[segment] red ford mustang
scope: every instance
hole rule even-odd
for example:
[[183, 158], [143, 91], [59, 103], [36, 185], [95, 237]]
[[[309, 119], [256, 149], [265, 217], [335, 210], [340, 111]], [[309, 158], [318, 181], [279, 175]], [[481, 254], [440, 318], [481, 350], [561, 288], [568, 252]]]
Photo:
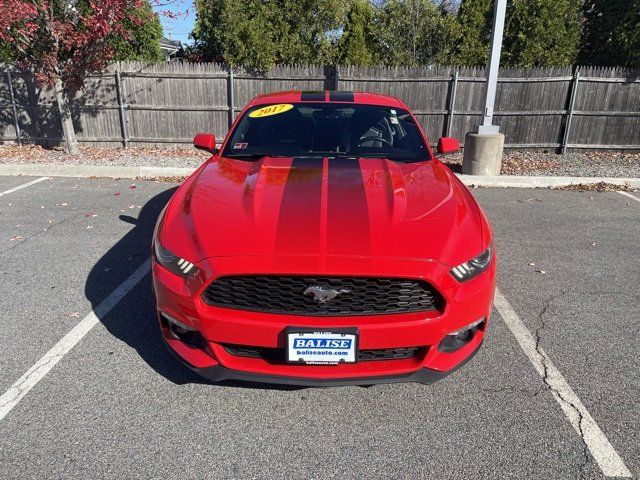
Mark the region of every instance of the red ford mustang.
[[[162, 335], [171, 350], [190, 368], [213, 381], [229, 379], [304, 385], [357, 385], [402, 381], [429, 383], [446, 375], [470, 359], [483, 342], [495, 289], [495, 255], [489, 222], [468, 190], [434, 155], [425, 136], [408, 107], [396, 98], [367, 93], [290, 91], [256, 97], [244, 108], [218, 152], [213, 135], [198, 134], [193, 144], [214, 155], [180, 186], [159, 218], [153, 240], [153, 283]], [[456, 139], [441, 138], [437, 152], [448, 153], [460, 149]]]

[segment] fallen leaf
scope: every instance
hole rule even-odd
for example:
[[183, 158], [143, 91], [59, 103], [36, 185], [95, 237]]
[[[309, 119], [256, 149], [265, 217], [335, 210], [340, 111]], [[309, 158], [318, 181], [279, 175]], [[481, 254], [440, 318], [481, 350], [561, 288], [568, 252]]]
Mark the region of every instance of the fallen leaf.
[[596, 242], [591, 242], [591, 246], [596, 246]]
[[11, 238], [11, 241], [15, 241], [20, 240], [23, 238], [20, 236], [15, 236]]
[[65, 207], [68, 206], [68, 203], [66, 202], [59, 205]]
[[135, 205], [131, 205], [127, 208], [131, 209], [135, 208]]
[[135, 183], [133, 184], [131, 184], [129, 188], [132, 189], [136, 189], [137, 187]]
[[93, 213], [89, 213], [85, 214], [85, 217], [90, 218], [98, 217], [97, 216], [97, 214]]
[[85, 228], [88, 229], [93, 229], [94, 227], [90, 225], [89, 225]]
[[535, 263], [533, 262], [529, 262], [528, 265], [531, 266], [535, 266]]
[[21, 226], [22, 225], [18, 224], [14, 227], [16, 228], [20, 228]]
[[536, 270], [537, 273], [546, 274], [546, 271], [542, 270]]
[[79, 312], [73, 312], [69, 314], [69, 317], [79, 318], [80, 314]]
[[115, 191], [114, 196], [120, 196], [120, 192], [116, 192]]

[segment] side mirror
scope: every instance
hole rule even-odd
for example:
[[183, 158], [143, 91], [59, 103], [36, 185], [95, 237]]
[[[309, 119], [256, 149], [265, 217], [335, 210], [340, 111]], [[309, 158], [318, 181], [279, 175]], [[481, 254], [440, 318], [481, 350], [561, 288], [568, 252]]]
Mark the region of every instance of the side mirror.
[[200, 133], [195, 135], [193, 142], [194, 148], [202, 150], [212, 153], [216, 153], [216, 146], [215, 135], [209, 134]]
[[456, 138], [446, 137], [441, 137], [438, 142], [437, 147], [437, 152], [442, 155], [448, 154], [455, 153], [460, 151], [460, 144]]

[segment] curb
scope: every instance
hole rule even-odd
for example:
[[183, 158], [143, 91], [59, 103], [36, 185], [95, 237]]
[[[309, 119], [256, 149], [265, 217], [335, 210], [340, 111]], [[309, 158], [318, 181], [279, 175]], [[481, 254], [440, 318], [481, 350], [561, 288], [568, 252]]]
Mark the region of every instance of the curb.
[[[83, 165], [14, 164], [13, 164], [0, 164], [0, 175], [50, 176], [79, 177], [140, 178], [186, 177], [192, 174], [197, 168], [103, 166]], [[460, 174], [456, 174], [464, 184], [471, 187], [522, 188], [538, 188], [561, 187], [572, 185], [603, 183], [625, 186], [632, 188], [640, 188], [640, 178], [600, 177], [539, 176], [518, 176], [512, 175], [490, 176], [475, 176]]]
[[519, 176], [511, 175], [489, 176], [476, 176], [456, 174], [461, 181], [466, 185], [472, 187], [496, 187], [519, 188], [539, 188], [562, 187], [573, 185], [582, 185], [602, 183], [612, 184], [634, 188], [640, 188], [640, 178], [600, 177], [581, 177], [559, 176]]
[[192, 174], [197, 168], [144, 167], [108, 166], [80, 165], [13, 164], [0, 164], [0, 175], [52, 176], [75, 177], [138, 178], [177, 177], [186, 177]]

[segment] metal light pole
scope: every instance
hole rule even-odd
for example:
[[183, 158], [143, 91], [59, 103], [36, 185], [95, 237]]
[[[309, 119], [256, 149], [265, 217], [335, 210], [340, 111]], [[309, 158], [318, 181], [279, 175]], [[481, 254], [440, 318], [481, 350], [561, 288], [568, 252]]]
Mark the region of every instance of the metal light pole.
[[481, 125], [477, 125], [475, 132], [479, 134], [494, 134], [499, 133], [499, 127], [492, 124], [494, 106], [496, 93], [497, 81], [499, 70], [500, 58], [503, 36], [507, 0], [495, 0], [493, 29], [492, 34], [492, 43], [486, 79], [484, 94], [485, 103], [484, 101], [483, 121]]
[[496, 176], [500, 174], [503, 149], [504, 145], [504, 135], [499, 132], [499, 127], [492, 123], [499, 67], [507, 0], [495, 0], [493, 29], [491, 50], [485, 85], [483, 119], [482, 124], [475, 127], [474, 131], [466, 134], [465, 139], [462, 170], [464, 174]]

